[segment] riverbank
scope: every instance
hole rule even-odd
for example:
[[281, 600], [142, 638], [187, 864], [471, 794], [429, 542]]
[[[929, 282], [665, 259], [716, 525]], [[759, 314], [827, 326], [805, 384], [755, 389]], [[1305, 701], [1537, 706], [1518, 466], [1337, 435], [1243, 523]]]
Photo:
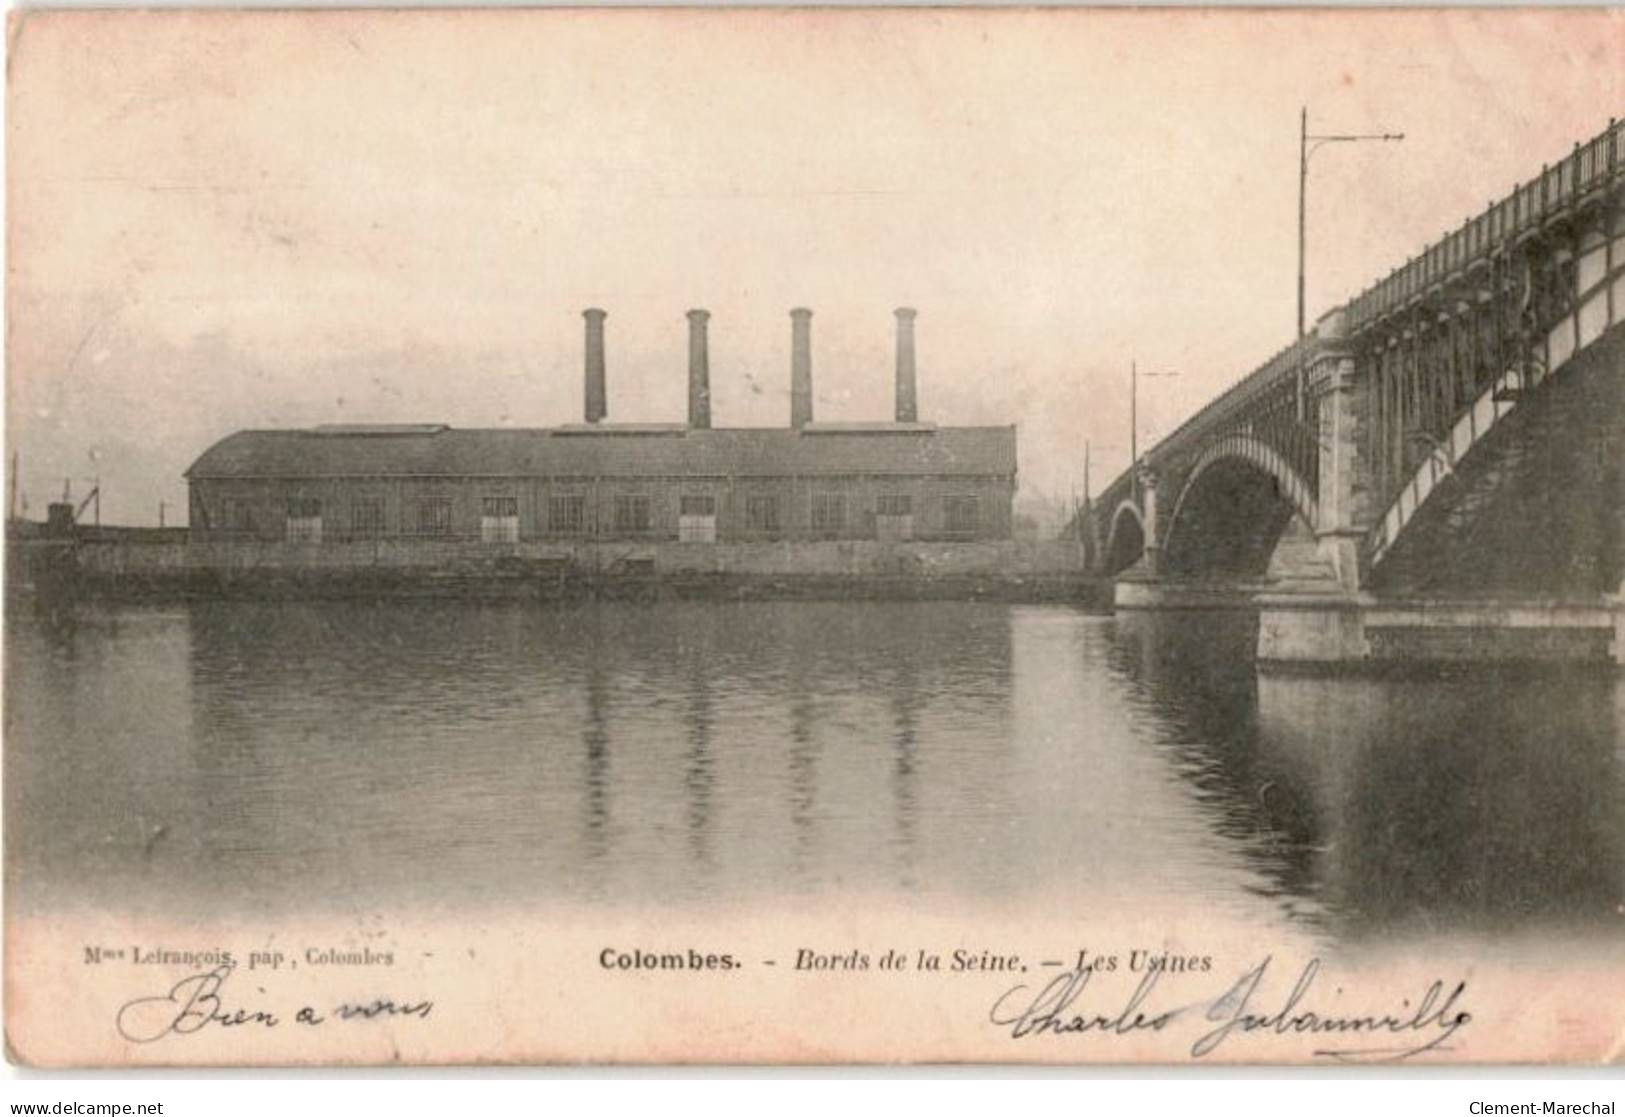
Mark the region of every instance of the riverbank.
[[9, 589], [47, 599], [146, 601], [225, 599], [418, 599], [463, 598], [505, 600], [981, 600], [1014, 603], [1066, 602], [1109, 607], [1110, 583], [1087, 573], [1078, 547], [1066, 542], [931, 543], [827, 542], [712, 545], [674, 543], [489, 544], [387, 540], [319, 545], [298, 544], [200, 545], [174, 540], [12, 540]]

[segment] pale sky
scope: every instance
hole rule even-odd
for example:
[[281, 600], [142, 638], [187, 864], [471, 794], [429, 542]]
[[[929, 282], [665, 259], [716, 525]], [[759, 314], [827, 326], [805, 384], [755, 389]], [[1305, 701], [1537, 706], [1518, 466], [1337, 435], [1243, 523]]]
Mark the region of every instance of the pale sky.
[[1308, 300], [1311, 322], [1625, 113], [1625, 21], [1619, 12], [920, 11], [888, 11], [82, 14], [12, 17], [8, 101], [8, 437], [35, 518], [71, 475], [77, 495], [100, 473], [105, 522], [154, 523], [161, 498], [181, 523], [185, 468], [210, 443], [237, 429], [351, 421], [443, 421], [459, 426], [544, 426], [581, 420], [582, 308], [606, 308], [610, 420], [680, 420], [685, 416], [686, 309], [710, 309], [714, 424], [764, 427], [788, 422], [790, 307], [811, 306], [817, 418], [882, 419], [892, 416], [893, 307], [918, 307], [920, 418], [944, 424], [1017, 423], [1023, 497], [1081, 489], [1085, 440], [1094, 443], [1095, 491], [1128, 462], [1128, 365], [1180, 375], [1141, 381], [1141, 448], [1293, 339], [1299, 105], [1309, 104], [1311, 131], [1406, 133], [1403, 143], [1334, 145], [1315, 155], [1310, 172]]

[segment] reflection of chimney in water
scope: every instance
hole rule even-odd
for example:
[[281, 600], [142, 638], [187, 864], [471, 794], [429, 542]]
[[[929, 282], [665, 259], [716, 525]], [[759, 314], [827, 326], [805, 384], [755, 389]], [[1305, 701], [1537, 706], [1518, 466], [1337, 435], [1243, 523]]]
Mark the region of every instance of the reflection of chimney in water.
[[701, 308], [688, 311], [689, 329], [689, 407], [688, 426], [693, 429], [709, 429], [711, 424], [708, 357], [707, 324], [709, 313]]
[[795, 308], [790, 311], [792, 322], [791, 393], [791, 427], [798, 429], [813, 421], [813, 405], [810, 342], [810, 321], [812, 310], [804, 308]]
[[606, 311], [596, 308], [590, 308], [582, 312], [585, 320], [584, 381], [585, 396], [584, 413], [585, 423], [598, 423], [607, 416], [607, 403], [604, 340], [604, 325]]
[[911, 308], [903, 307], [894, 311], [897, 321], [896, 354], [896, 384], [895, 393], [896, 421], [900, 423], [917, 423], [916, 372], [914, 322], [917, 312]]

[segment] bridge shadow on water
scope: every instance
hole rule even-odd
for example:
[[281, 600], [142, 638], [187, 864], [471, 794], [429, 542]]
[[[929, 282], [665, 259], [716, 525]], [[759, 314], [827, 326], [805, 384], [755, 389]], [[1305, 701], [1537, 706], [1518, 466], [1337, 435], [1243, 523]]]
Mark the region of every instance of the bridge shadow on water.
[[1167, 729], [1163, 744], [1174, 754], [1217, 833], [1241, 851], [1289, 914], [1334, 940], [1353, 943], [1400, 935], [1497, 935], [1543, 931], [1617, 932], [1625, 909], [1625, 690], [1616, 674], [1556, 676], [1547, 671], [1477, 669], [1435, 674], [1321, 676], [1258, 674], [1251, 658], [1257, 618], [1241, 613], [1119, 614], [1112, 662], [1157, 710]]

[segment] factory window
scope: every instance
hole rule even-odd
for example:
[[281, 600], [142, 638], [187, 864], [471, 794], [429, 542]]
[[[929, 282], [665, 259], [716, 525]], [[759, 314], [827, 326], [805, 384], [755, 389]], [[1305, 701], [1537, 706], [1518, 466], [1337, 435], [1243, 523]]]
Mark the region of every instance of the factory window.
[[382, 497], [357, 497], [351, 501], [351, 533], [353, 538], [377, 538], [385, 533], [385, 518], [384, 503]]
[[948, 534], [957, 535], [975, 535], [979, 527], [979, 499], [972, 495], [957, 495], [944, 498], [945, 522], [945, 529]]
[[842, 493], [816, 493], [812, 495], [811, 512], [811, 529], [815, 535], [834, 536], [839, 535], [845, 528], [846, 496]]
[[651, 498], [646, 495], [619, 495], [615, 497], [614, 510], [614, 527], [618, 534], [645, 534], [652, 530]]
[[888, 542], [908, 540], [912, 538], [913, 524], [911, 494], [881, 494], [877, 497], [875, 526], [877, 539]]
[[286, 538], [288, 542], [320, 543], [322, 538], [322, 520], [321, 501], [315, 498], [295, 497], [287, 501]]
[[551, 495], [548, 504], [548, 522], [550, 531], [554, 534], [583, 534], [586, 529], [586, 497], [582, 494]]
[[255, 527], [252, 502], [242, 498], [226, 498], [222, 505], [222, 531], [234, 535], [250, 535], [254, 533]]
[[514, 496], [490, 496], [482, 498], [481, 537], [483, 543], [517, 543], [519, 538], [518, 498]]
[[708, 495], [682, 495], [679, 500], [679, 541], [687, 543], [716, 543], [716, 497]]
[[774, 495], [749, 495], [746, 500], [746, 525], [748, 532], [777, 533], [781, 531], [780, 508], [778, 497]]
[[450, 535], [452, 530], [452, 500], [447, 497], [421, 498], [415, 502], [415, 513], [413, 523], [414, 533], [421, 535]]

